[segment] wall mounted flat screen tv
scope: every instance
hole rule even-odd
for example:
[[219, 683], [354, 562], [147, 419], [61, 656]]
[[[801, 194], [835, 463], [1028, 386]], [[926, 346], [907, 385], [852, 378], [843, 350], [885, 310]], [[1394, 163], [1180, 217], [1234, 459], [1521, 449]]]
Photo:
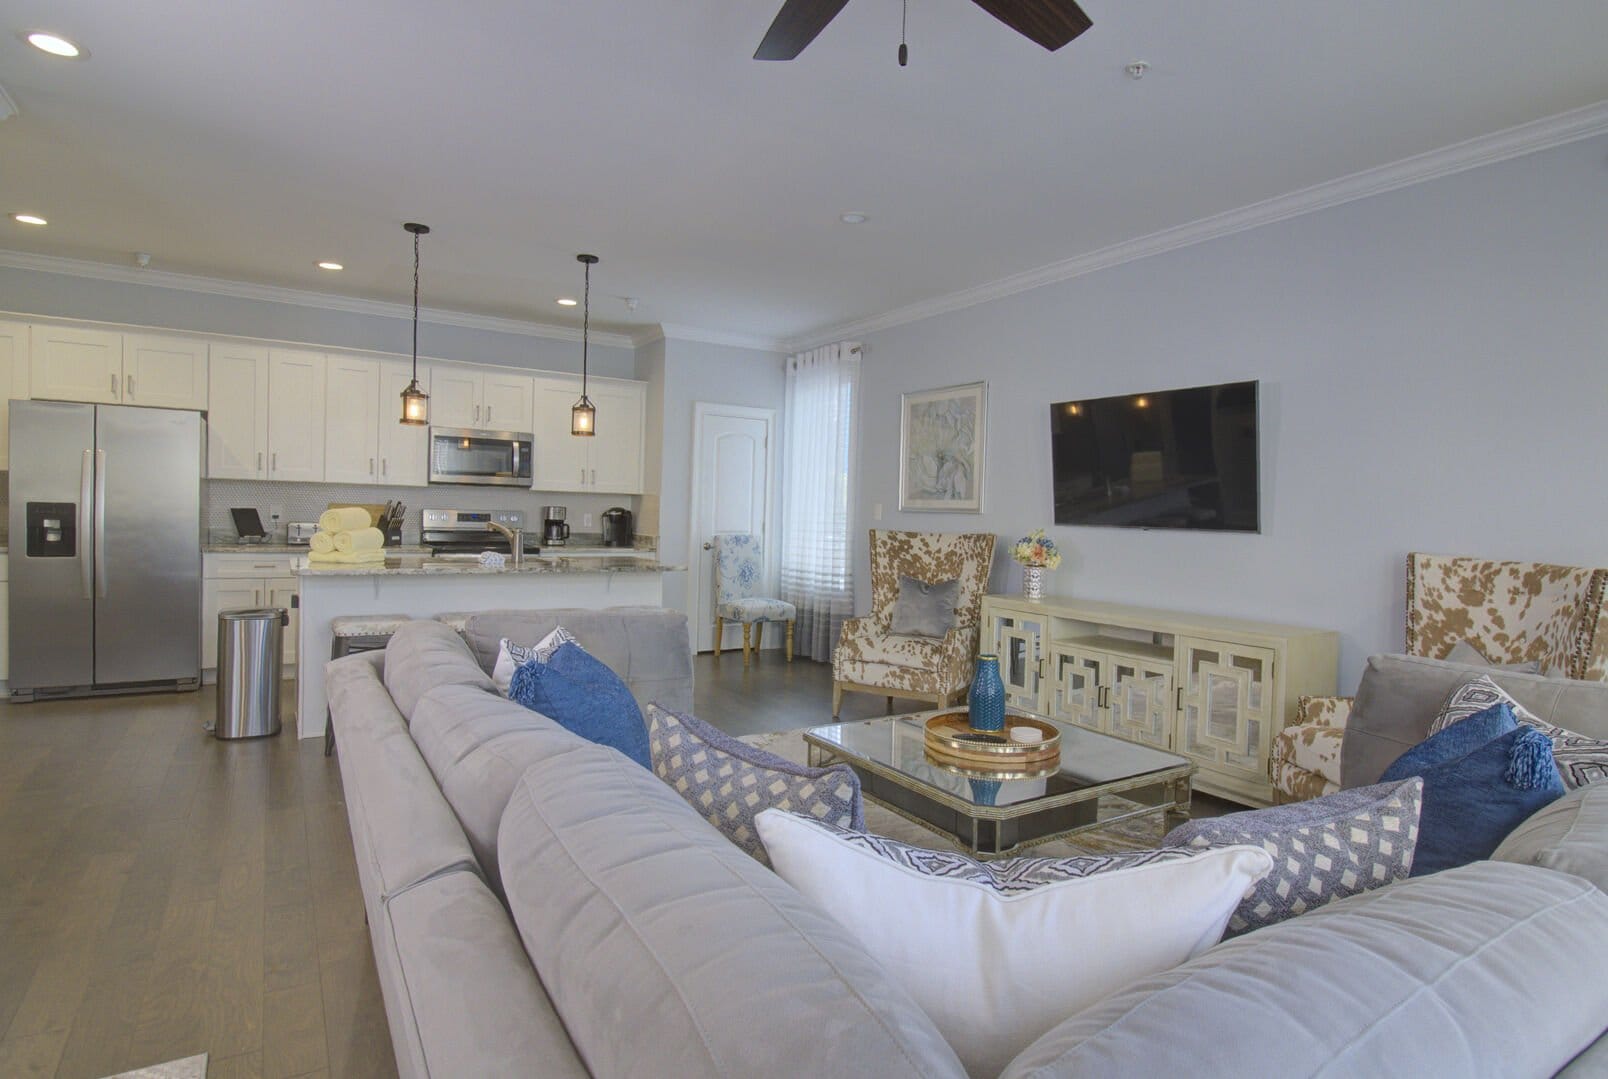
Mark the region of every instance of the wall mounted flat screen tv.
[[1166, 391], [1060, 402], [1051, 406], [1054, 500], [1054, 519], [1057, 524], [1259, 532], [1258, 382], [1247, 381]]

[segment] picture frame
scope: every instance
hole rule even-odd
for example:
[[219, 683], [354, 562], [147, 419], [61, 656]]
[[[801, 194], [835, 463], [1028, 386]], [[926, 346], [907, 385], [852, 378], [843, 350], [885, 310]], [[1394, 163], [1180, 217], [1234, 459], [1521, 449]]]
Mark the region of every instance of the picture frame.
[[903, 511], [982, 513], [987, 403], [987, 382], [978, 382], [901, 394], [899, 510]]

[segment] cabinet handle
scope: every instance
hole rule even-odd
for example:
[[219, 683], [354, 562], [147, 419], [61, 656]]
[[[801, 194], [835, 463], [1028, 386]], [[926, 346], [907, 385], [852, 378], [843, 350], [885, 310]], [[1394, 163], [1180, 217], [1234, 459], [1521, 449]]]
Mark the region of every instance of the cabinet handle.
[[111, 396], [115, 398], [118, 397], [118, 386], [119, 376], [113, 372], [110, 376], [111, 390], [110, 388]]
[[258, 451], [256, 455], [256, 471], [261, 472], [263, 468], [263, 455], [262, 451]]
[[580, 485], [584, 486], [586, 481], [586, 471], [584, 467], [580, 471]]
[[260, 590], [254, 590], [253, 597], [254, 595], [253, 603], [257, 606], [261, 606], [262, 602]]
[[381, 472], [382, 476], [388, 475], [388, 459], [384, 458], [381, 458]]
[[275, 564], [254, 564], [252, 568], [261, 569], [274, 570], [280, 568]]
[[370, 458], [369, 469], [369, 474], [372, 476], [375, 472], [376, 465], [374, 458]]
[[478, 404], [474, 406], [474, 421], [478, 423], [479, 422], [481, 406]]
[[271, 455], [271, 471], [277, 472], [277, 452], [273, 452]]
[[132, 400], [135, 396], [135, 381], [133, 376], [127, 376], [126, 383], [127, 397]]
[[1183, 686], [1177, 686], [1175, 693], [1175, 711], [1182, 711], [1183, 707], [1182, 697], [1183, 691]]
[[489, 424], [492, 419], [492, 407], [488, 404], [485, 408], [485, 421]]
[[591, 481], [592, 485], [596, 486], [596, 470], [592, 468], [591, 473]]

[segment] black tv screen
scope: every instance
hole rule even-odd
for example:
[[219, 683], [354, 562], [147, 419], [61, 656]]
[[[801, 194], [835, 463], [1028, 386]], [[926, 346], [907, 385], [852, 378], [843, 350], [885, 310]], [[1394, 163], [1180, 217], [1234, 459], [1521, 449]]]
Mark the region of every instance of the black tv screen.
[[1258, 382], [1244, 382], [1063, 402], [1051, 405], [1051, 419], [1055, 523], [1060, 524], [1259, 532]]

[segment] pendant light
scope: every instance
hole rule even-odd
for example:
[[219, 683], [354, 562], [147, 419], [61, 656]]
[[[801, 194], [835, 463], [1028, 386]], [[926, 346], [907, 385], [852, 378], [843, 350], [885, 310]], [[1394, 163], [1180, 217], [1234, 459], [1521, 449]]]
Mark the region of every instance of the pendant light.
[[591, 437], [595, 435], [596, 408], [587, 395], [589, 327], [589, 287], [591, 266], [599, 262], [598, 256], [591, 254], [578, 254], [576, 259], [585, 266], [585, 285], [583, 315], [583, 384], [581, 397], [572, 408], [572, 423], [571, 432], [573, 436]]
[[428, 396], [420, 387], [417, 380], [418, 366], [419, 280], [419, 237], [430, 232], [429, 226], [414, 222], [404, 223], [404, 229], [413, 235], [414, 257], [412, 336], [412, 379], [401, 395], [402, 409], [400, 424], [418, 426], [428, 424]]

